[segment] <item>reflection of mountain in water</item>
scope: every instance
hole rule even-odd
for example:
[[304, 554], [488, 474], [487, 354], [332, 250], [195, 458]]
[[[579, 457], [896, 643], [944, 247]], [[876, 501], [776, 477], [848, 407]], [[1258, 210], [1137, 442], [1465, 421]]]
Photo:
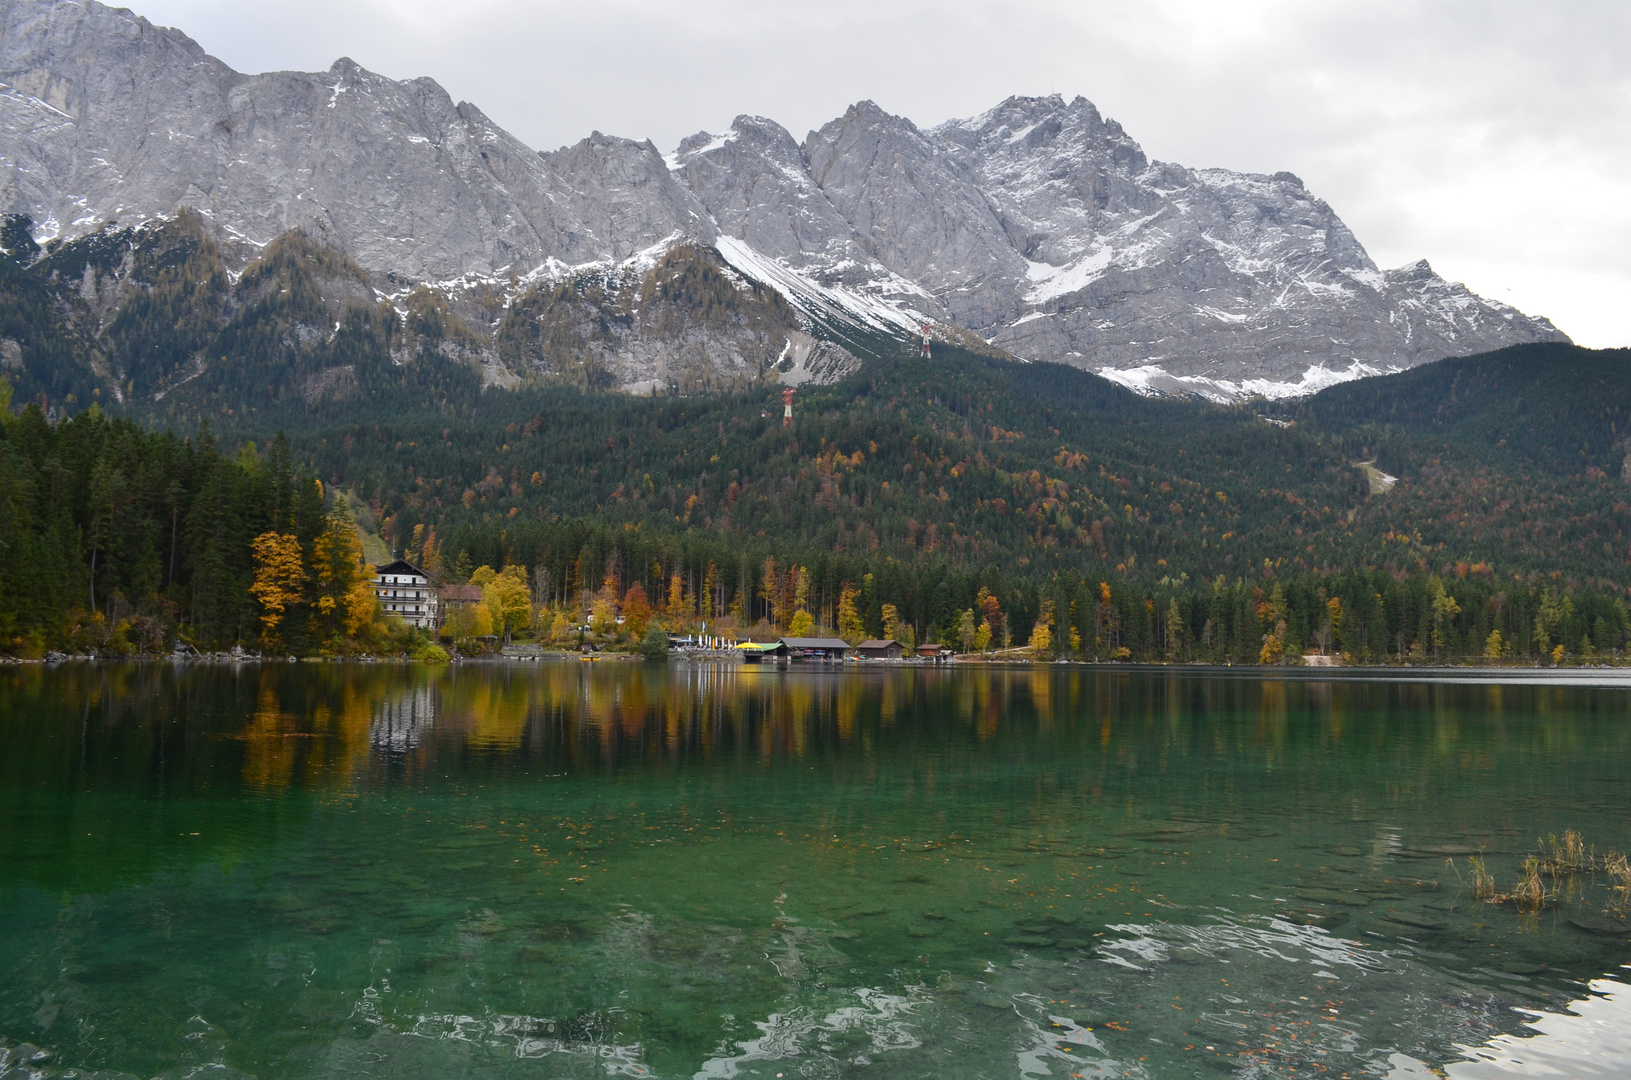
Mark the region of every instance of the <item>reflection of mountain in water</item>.
[[434, 724], [434, 704], [430, 686], [421, 686], [399, 692], [379, 702], [374, 708], [370, 726], [370, 743], [374, 749], [391, 754], [403, 754], [418, 748]]

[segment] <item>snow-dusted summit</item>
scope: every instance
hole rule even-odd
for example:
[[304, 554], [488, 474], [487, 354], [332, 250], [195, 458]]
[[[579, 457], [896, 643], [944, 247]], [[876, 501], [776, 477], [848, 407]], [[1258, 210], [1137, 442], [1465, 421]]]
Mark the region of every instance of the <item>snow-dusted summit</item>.
[[1010, 99], [986, 113], [924, 131], [866, 101], [807, 137], [796, 157], [791, 137], [767, 120], [740, 118], [724, 137], [693, 136], [672, 160], [722, 231], [812, 278], [945, 316], [1023, 358], [1058, 361], [1090, 368], [1136, 388], [1222, 397], [1310, 392], [1335, 381], [1527, 341], [1564, 339], [1554, 327], [1439, 278], [1425, 262], [1383, 273], [1328, 205], [1288, 173], [1265, 176], [1153, 163], [1114, 120], [1105, 121], [1090, 102], [1056, 97]]
[[966, 329], [1022, 358], [1089, 367], [1137, 388], [1225, 396], [1306, 392], [1329, 382], [1527, 341], [1564, 339], [1553, 326], [1440, 279], [1425, 262], [1383, 273], [1331, 209], [1293, 177], [1192, 169], [1151, 160], [1123, 130], [1082, 98], [1012, 98], [982, 115], [924, 130], [865, 101], [800, 141], [771, 120], [741, 116], [725, 134], [698, 133], [665, 156], [649, 143], [594, 134], [574, 146], [538, 154], [426, 78], [397, 83], [342, 59], [325, 73], [237, 74], [182, 34], [91, 0], [0, 0], [0, 212], [31, 215], [42, 242], [198, 208], [223, 236], [254, 247], [295, 226], [338, 245], [376, 276], [405, 282], [556, 276], [645, 257], [685, 239], [713, 247], [741, 273], [782, 290], [814, 332], [844, 324], [905, 338], [925, 320]]

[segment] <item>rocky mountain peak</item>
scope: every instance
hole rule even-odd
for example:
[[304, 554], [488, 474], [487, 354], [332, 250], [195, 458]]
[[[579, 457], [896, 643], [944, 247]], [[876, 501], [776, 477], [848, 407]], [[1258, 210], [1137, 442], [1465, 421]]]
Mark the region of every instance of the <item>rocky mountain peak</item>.
[[1261, 175], [1159, 162], [1084, 97], [1012, 96], [980, 115], [924, 129], [866, 99], [798, 141], [773, 119], [739, 115], [725, 134], [693, 134], [666, 157], [650, 142], [600, 134], [539, 154], [427, 77], [398, 83], [341, 57], [325, 72], [242, 75], [206, 54], [188, 36], [91, 0], [0, 0], [0, 212], [29, 216], [41, 244], [193, 209], [244, 259], [288, 230], [302, 227], [396, 284], [577, 273], [657, 257], [684, 240], [713, 246], [746, 279], [774, 285], [810, 322], [853, 320], [870, 334], [916, 335], [926, 319], [1027, 358], [1082, 365], [1133, 385], [1214, 394], [1299, 392], [1317, 381], [1561, 335], [1551, 326], [1440, 279], [1425, 262], [1382, 274], [1331, 207], [1289, 172]]
[[1420, 259], [1413, 263], [1386, 271], [1386, 278], [1390, 284], [1427, 283], [1441, 280], [1427, 259]]
[[710, 244], [717, 229], [693, 191], [676, 182], [662, 155], [649, 140], [639, 141], [605, 135], [597, 131], [577, 144], [539, 156], [561, 182], [552, 194], [570, 209], [571, 217], [589, 231], [578, 238], [580, 246], [620, 261], [651, 246], [690, 237]]

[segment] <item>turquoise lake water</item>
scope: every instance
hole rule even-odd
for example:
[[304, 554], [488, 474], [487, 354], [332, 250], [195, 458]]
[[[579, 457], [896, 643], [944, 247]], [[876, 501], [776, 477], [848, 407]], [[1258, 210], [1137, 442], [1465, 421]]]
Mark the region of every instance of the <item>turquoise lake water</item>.
[[1603, 876], [1557, 879], [1557, 897], [1538, 913], [1473, 900], [1467, 858], [1480, 853], [1503, 890], [1544, 836], [1574, 829], [1599, 850], [1631, 851], [1631, 686], [1515, 678], [1506, 682], [1267, 679], [1219, 671], [930, 669], [814, 670], [564, 662], [445, 666], [316, 665], [8, 667], [0, 679], [0, 1077], [1371, 1077], [1508, 1075], [1523, 1056], [1564, 1062], [1561, 1075], [1610, 1076], [1631, 1051], [1620, 981], [1631, 943]]

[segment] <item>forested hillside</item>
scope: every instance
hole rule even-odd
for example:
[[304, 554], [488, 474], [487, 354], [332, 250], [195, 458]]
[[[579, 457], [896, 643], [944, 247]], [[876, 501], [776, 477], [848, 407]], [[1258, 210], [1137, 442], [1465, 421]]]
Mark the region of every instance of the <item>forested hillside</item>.
[[[766, 583], [766, 565], [804, 567], [810, 611], [835, 626], [844, 583], [857, 585], [868, 632], [884, 632], [884, 603], [919, 637], [948, 638], [983, 586], [1006, 613], [997, 635], [1023, 643], [1050, 609], [1053, 641], [1084, 656], [1203, 657], [1244, 663], [1316, 646], [1376, 659], [1573, 655], [1596, 655], [1624, 644], [1630, 490], [1621, 474], [1465, 467], [1465, 439], [1429, 444], [1422, 432], [1390, 427], [1382, 458], [1401, 471], [1397, 485], [1376, 495], [1344, 445], [1344, 430], [1194, 402], [1144, 399], [1072, 369], [951, 356], [873, 365], [860, 380], [799, 394], [793, 425], [782, 427], [775, 397], [763, 393], [660, 401], [565, 394], [484, 399], [484, 423], [448, 427], [433, 417], [344, 426], [298, 442], [320, 473], [354, 484], [374, 502], [391, 542], [412, 546], [415, 526], [432, 529], [446, 565], [518, 562], [534, 569], [540, 600], [598, 588], [609, 565], [621, 588], [638, 579], [647, 596], [668, 597], [677, 573], [694, 610], [778, 621], [774, 596], [792, 586]], [[1553, 374], [1603, 361], [1601, 355], [1573, 349], [1554, 357]], [[1625, 392], [1603, 389], [1597, 407], [1614, 408]], [[1385, 378], [1355, 385], [1392, 393]]]
[[[796, 539], [811, 549], [909, 559], [931, 555], [1033, 575], [1069, 569], [1147, 577], [1241, 575], [1265, 564], [1319, 573], [1357, 567], [1443, 570], [1461, 563], [1619, 583], [1626, 569], [1626, 483], [1621, 471], [1505, 468], [1478, 460], [1465, 443], [1397, 427], [1367, 451], [1398, 470], [1399, 484], [1373, 496], [1346, 429], [1327, 430], [1317, 417], [1289, 423], [1253, 410], [1138, 397], [1091, 375], [1054, 365], [1019, 365], [963, 355], [875, 364], [858, 380], [799, 392], [792, 427], [782, 427], [779, 396], [767, 391], [657, 400], [554, 391], [485, 396], [472, 420], [452, 424], [433, 414], [337, 425], [294, 437], [301, 454], [326, 478], [357, 486], [400, 537], [413, 524], [502, 530], [518, 520], [588, 517], [661, 530], [698, 530], [736, 538]], [[1596, 407], [1623, 408], [1606, 390]], [[1585, 364], [1599, 364], [1600, 355], [1573, 349]]]
[[1564, 344], [1535, 344], [1469, 357], [1451, 358], [1392, 376], [1341, 384], [1284, 408], [1284, 415], [1302, 420], [1356, 458], [1379, 456], [1379, 467], [1398, 474], [1424, 468], [1431, 460], [1449, 457], [1459, 466], [1488, 468], [1515, 475], [1622, 477], [1631, 454], [1631, 349], [1591, 350]]

